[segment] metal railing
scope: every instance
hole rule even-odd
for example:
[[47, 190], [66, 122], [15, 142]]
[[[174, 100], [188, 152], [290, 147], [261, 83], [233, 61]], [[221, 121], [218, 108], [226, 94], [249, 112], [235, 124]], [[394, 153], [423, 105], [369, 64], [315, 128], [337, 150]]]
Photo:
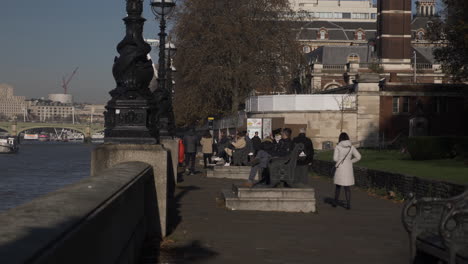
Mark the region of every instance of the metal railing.
[[417, 69], [420, 70], [431, 70], [433, 69], [433, 65], [429, 63], [417, 63], [416, 66]]
[[327, 72], [342, 72], [346, 71], [346, 65], [344, 64], [325, 64], [327, 65], [323, 65], [323, 67], [322, 71]]

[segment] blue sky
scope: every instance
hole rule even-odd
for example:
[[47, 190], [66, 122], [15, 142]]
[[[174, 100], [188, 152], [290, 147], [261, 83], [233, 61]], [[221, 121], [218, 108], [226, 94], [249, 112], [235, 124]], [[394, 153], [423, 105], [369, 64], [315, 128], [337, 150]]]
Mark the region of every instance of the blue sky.
[[[0, 83], [7, 83], [15, 86], [15, 94], [30, 97], [47, 97], [47, 93], [61, 93], [61, 76], [70, 74], [76, 66], [80, 67], [76, 76], [70, 85], [70, 93], [74, 94], [77, 101], [84, 101], [96, 103], [105, 103], [109, 98], [108, 93], [115, 85], [111, 71], [113, 59], [117, 54], [115, 47], [124, 35], [124, 25], [121, 19], [126, 16], [124, 0], [60, 0], [16, 1], [1, 1], [0, 10]], [[155, 38], [159, 29], [150, 10], [149, 1], [146, 1], [144, 17], [148, 19], [145, 25], [145, 37]]]
[[[70, 85], [70, 91], [75, 97], [75, 101], [83, 102], [104, 103], [109, 99], [108, 93], [115, 85], [111, 72], [113, 59], [117, 54], [115, 48], [117, 44], [124, 36], [124, 25], [122, 19], [125, 15], [125, 0], [45, 0], [35, 1], [15, 0], [2, 2], [0, 8], [0, 82], [14, 85], [16, 95], [24, 95], [30, 98], [46, 97], [50, 93], [61, 93], [61, 76], [70, 74], [76, 66], [80, 68], [75, 78]], [[149, 0], [145, 0], [145, 11], [143, 16], [149, 20], [145, 25], [145, 37], [156, 38], [159, 29], [150, 10]], [[157, 57], [156, 53], [152, 53], [152, 57]]]

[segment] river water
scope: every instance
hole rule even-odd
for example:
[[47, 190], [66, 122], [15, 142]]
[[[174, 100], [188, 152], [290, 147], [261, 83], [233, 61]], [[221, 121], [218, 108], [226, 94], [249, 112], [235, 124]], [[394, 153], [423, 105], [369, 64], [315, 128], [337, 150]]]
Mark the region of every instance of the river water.
[[74, 183], [84, 178], [89, 176], [91, 152], [95, 145], [90, 144], [74, 143], [48, 142], [25, 142], [20, 145], [19, 153], [13, 154], [0, 154], [0, 212], [4, 211], [30, 201], [35, 198]]

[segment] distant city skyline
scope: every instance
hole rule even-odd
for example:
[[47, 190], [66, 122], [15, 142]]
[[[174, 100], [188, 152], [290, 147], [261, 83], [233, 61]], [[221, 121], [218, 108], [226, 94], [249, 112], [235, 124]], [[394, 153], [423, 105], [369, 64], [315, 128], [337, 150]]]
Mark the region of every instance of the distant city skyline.
[[[15, 94], [33, 98], [47, 97], [50, 93], [62, 93], [61, 81], [62, 77], [70, 75], [76, 66], [80, 67], [75, 77], [71, 82], [69, 93], [73, 94], [76, 102], [106, 103], [109, 98], [108, 92], [116, 86], [111, 72], [114, 57], [117, 55], [116, 46], [123, 38], [125, 34], [124, 22], [120, 19], [125, 18], [125, 1], [107, 0], [84, 0], [80, 1], [60, 0], [44, 0], [42, 1], [6, 1], [0, 10], [0, 29], [2, 33], [0, 37], [0, 83], [12, 85], [15, 89]], [[144, 30], [144, 36], [150, 38], [156, 38], [159, 28], [150, 10], [149, 1], [145, 1], [145, 9], [144, 16], [147, 20]], [[157, 53], [151, 53], [154, 58]]]
[[[0, 12], [0, 44], [0, 83], [12, 85], [15, 89], [15, 94], [32, 98], [38, 98], [45, 97], [49, 94], [62, 92], [61, 82], [62, 76], [68, 76], [76, 67], [80, 67], [76, 75], [70, 84], [69, 93], [73, 94], [76, 102], [106, 103], [109, 98], [108, 92], [116, 87], [111, 70], [114, 57], [118, 54], [116, 50], [116, 44], [123, 38], [125, 33], [122, 19], [125, 15], [125, 1], [107, 0], [84, 0], [80, 1], [62, 0], [44, 0], [42, 1], [7, 1], [3, 3]], [[158, 24], [150, 10], [149, 1], [145, 1], [145, 10], [143, 15], [147, 20], [144, 30], [144, 38], [156, 38], [159, 31]], [[151, 56], [157, 59], [157, 53], [153, 51]]]

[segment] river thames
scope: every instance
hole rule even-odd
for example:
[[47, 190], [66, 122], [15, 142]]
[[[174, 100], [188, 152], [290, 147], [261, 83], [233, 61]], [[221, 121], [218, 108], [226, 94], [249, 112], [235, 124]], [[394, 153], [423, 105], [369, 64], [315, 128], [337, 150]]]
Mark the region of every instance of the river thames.
[[91, 144], [73, 143], [45, 142], [26, 142], [20, 145], [19, 153], [13, 154], [0, 154], [0, 212], [1, 212], [25, 203], [37, 197], [59, 189], [67, 185], [72, 184], [84, 178], [89, 176], [91, 152], [96, 145]]

